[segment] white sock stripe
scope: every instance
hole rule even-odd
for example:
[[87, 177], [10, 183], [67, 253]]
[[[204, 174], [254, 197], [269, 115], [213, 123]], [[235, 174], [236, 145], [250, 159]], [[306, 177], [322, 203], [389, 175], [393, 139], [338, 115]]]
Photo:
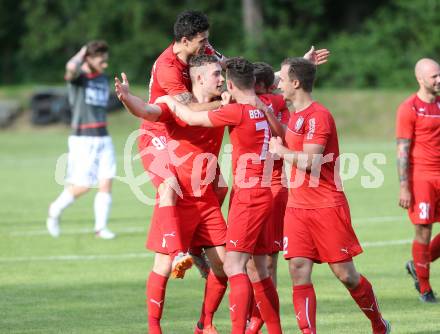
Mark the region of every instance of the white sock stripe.
[[308, 311], [309, 303], [309, 299], [307, 296], [306, 301], [306, 320], [307, 318], [308, 325], [310, 329], [312, 328], [309, 317], [309, 309]]

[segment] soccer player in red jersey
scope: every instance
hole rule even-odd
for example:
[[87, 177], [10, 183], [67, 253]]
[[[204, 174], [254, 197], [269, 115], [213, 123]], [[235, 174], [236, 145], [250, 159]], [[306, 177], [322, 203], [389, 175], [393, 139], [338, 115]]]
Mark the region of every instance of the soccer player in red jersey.
[[311, 95], [317, 66], [302, 58], [289, 58], [282, 63], [279, 86], [285, 99], [292, 102], [295, 110], [291, 115], [285, 138], [288, 147], [283, 146], [282, 138], [272, 138], [270, 142], [270, 151], [279, 156], [292, 165], [292, 175], [284, 224], [284, 256], [289, 262], [289, 269], [293, 284], [293, 302], [299, 327], [303, 333], [316, 334], [316, 298], [311, 278], [313, 264], [327, 262], [335, 275], [347, 288], [352, 297], [371, 322], [373, 334], [390, 333], [391, 328], [388, 322], [382, 318], [372, 287], [368, 280], [356, 271], [352, 258], [363, 251], [352, 228], [348, 203], [342, 189], [338, 168], [339, 147], [335, 123], [331, 113], [322, 105], [314, 101]]
[[407, 262], [406, 269], [413, 278], [422, 302], [433, 303], [437, 302], [429, 281], [430, 271], [430, 263], [440, 258], [440, 233], [431, 240], [432, 230], [432, 223], [440, 221], [440, 96], [440, 66], [435, 60], [423, 58], [419, 60], [415, 67], [415, 75], [419, 85], [419, 90], [404, 101], [397, 110], [396, 132], [397, 142], [397, 156], [400, 185], [400, 198], [399, 205], [403, 208], [408, 210], [409, 217], [415, 228], [415, 236], [412, 246], [412, 252], [413, 260]]
[[[175, 167], [179, 183], [182, 189], [183, 197], [177, 200], [176, 207], [179, 213], [180, 220], [185, 222], [181, 227], [182, 242], [185, 248], [194, 247], [203, 247], [211, 264], [211, 270], [208, 275], [205, 287], [205, 294], [201, 317], [195, 330], [195, 334], [217, 334], [216, 330], [212, 323], [213, 316], [219, 305], [226, 290], [227, 284], [227, 278], [222, 268], [225, 252], [226, 225], [221, 213], [219, 202], [211, 182], [216, 175], [217, 157], [219, 153], [224, 131], [223, 127], [214, 128], [196, 127], [190, 127], [180, 120], [175, 118], [168, 108], [166, 104], [147, 104], [141, 99], [130, 94], [128, 90], [128, 81], [124, 73], [122, 83], [115, 77], [115, 88], [118, 96], [130, 112], [137, 116], [150, 121], [161, 122], [166, 126], [170, 139], [179, 142], [179, 146], [173, 146], [173, 155], [185, 158], [183, 162]], [[149, 327], [149, 333], [160, 333], [160, 321], [163, 303], [159, 305], [153, 301], [164, 301], [167, 279], [171, 270], [171, 259], [163, 242], [160, 223], [156, 220], [151, 224], [147, 247], [156, 252], [155, 263], [147, 288], [148, 299]], [[194, 96], [200, 103], [208, 103], [220, 95], [224, 81], [222, 70], [217, 57], [210, 55], [199, 55], [191, 58], [189, 72], [192, 83]]]
[[[226, 63], [227, 89], [236, 103], [228, 104], [216, 110], [204, 112], [194, 112], [184, 105], [169, 97], [167, 101], [171, 109], [175, 111], [178, 117], [193, 126], [216, 127], [229, 126], [231, 144], [233, 145], [232, 160], [234, 181], [233, 194], [231, 198], [226, 239], [226, 252], [224, 270], [229, 279], [230, 289], [230, 312], [232, 323], [232, 333], [244, 334], [252, 287], [263, 319], [270, 334], [281, 333], [278, 295], [267, 268], [267, 254], [271, 254], [272, 248], [266, 230], [266, 225], [270, 219], [272, 204], [272, 195], [270, 187], [264, 185], [264, 162], [266, 158], [270, 133], [270, 129], [265, 113], [268, 109], [260, 110], [249, 103], [258, 100], [254, 88], [255, 80], [252, 63], [242, 58], [230, 58]], [[256, 272], [248, 277], [246, 270], [246, 265], [249, 260], [255, 263]]]
[[[267, 257], [268, 270], [275, 286], [277, 285], [277, 270], [278, 252], [282, 251], [283, 229], [284, 215], [288, 197], [288, 192], [284, 178], [283, 169], [283, 161], [280, 159], [273, 161], [272, 172], [271, 188], [273, 199], [273, 206], [270, 223], [267, 225], [268, 229], [267, 233], [270, 235], [272, 248], [271, 252]], [[270, 119], [268, 119], [272, 132], [272, 136], [279, 136], [283, 138], [290, 114], [282, 95], [273, 94], [273, 90], [277, 88], [274, 84], [275, 76], [273, 69], [269, 64], [262, 62], [253, 63], [254, 67], [255, 82], [255, 91], [259, 96], [262, 101], [271, 106], [277, 124], [273, 124]], [[246, 330], [246, 334], [254, 334], [258, 333], [264, 323], [259, 311], [255, 302], [252, 302], [250, 320]], [[247, 269], [248, 273], [256, 269], [249, 262]]]
[[[179, 14], [174, 25], [174, 36], [175, 40], [158, 58], [152, 67], [149, 91], [149, 103], [154, 103], [157, 98], [164, 95], [174, 96], [177, 100], [193, 108], [201, 110], [220, 106], [219, 101], [198, 104], [193, 101], [191, 91], [191, 81], [189, 75], [188, 61], [191, 56], [201, 53], [215, 53], [208, 42], [209, 32], [209, 23], [207, 18], [203, 13], [195, 11], [187, 11]], [[167, 142], [169, 138], [166, 126], [162, 123], [144, 120], [141, 126], [141, 135], [139, 139], [139, 148], [145, 170], [149, 173], [153, 183], [158, 190], [159, 202], [154, 211], [153, 220], [159, 221], [163, 229], [164, 239], [170, 254], [173, 259], [173, 270], [172, 277], [182, 278], [185, 270], [192, 266], [192, 259], [182, 247], [180, 228], [175, 206], [177, 195], [180, 188], [175, 175], [176, 173], [167, 151]], [[221, 197], [226, 195], [225, 189], [221, 189]]]

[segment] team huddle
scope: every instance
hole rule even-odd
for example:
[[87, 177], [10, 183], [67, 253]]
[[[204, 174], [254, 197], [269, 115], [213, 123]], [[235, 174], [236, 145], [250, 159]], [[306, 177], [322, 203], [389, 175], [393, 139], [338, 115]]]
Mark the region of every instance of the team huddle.
[[[269, 334], [282, 333], [277, 285], [277, 254], [282, 251], [288, 263], [292, 284], [292, 300], [299, 329], [303, 333], [316, 334], [316, 298], [311, 276], [314, 263], [327, 263], [371, 323], [372, 334], [391, 333], [390, 323], [382, 317], [376, 296], [368, 279], [356, 271], [353, 258], [363, 251], [351, 224], [349, 206], [341, 185], [338, 166], [339, 147], [335, 121], [327, 108], [314, 100], [311, 95], [318, 66], [328, 61], [329, 51], [311, 49], [304, 57], [286, 58], [277, 73], [265, 62], [252, 63], [241, 57], [225, 58], [209, 44], [209, 23], [205, 14], [195, 11], [185, 11], [177, 17], [174, 27], [174, 41], [157, 59], [152, 68], [148, 103], [131, 93], [127, 76], [123, 72], [115, 81], [115, 93], [129, 112], [143, 120], [140, 131], [139, 148], [144, 168], [158, 192], [146, 247], [155, 252], [154, 264], [146, 285], [146, 301], [148, 312], [148, 334], [162, 333], [160, 324], [168, 278], [184, 278], [186, 271], [195, 265], [205, 279], [205, 290], [200, 317], [196, 323], [194, 333], [216, 334], [213, 318], [229, 286], [229, 305], [232, 333], [259, 333], [264, 324]], [[407, 263], [407, 269], [414, 279], [422, 301], [433, 302], [435, 297], [429, 284], [429, 264], [440, 256], [439, 235], [430, 243], [431, 234], [420, 228], [416, 230], [417, 242], [413, 248], [414, 260]], [[233, 182], [230, 191], [228, 215], [226, 221], [220, 210], [229, 188], [217, 161], [226, 128], [229, 133]], [[401, 205], [408, 208], [410, 202], [402, 202], [415, 177], [409, 176], [413, 164], [426, 169], [440, 180], [438, 154], [428, 166], [407, 159], [402, 162], [401, 185]], [[417, 121], [410, 113], [411, 106], [399, 112], [398, 138], [407, 138], [399, 144], [401, 155], [410, 154], [410, 140], [415, 139], [413, 130]], [[419, 204], [420, 216], [410, 210], [410, 215], [424, 220], [413, 224], [430, 227], [439, 215], [437, 194]], [[419, 72], [437, 73], [432, 85], [436, 95], [440, 90], [440, 69], [437, 62], [419, 65]], [[48, 230], [58, 235], [58, 223], [49, 213]], [[440, 104], [436, 98], [428, 114], [440, 118]], [[97, 230], [104, 237], [114, 237], [107, 229], [103, 222]], [[440, 190], [439, 183], [428, 184], [416, 193], [421, 194], [428, 188]], [[426, 131], [431, 125], [419, 123], [420, 131]], [[427, 272], [419, 268], [421, 262], [428, 264]]]

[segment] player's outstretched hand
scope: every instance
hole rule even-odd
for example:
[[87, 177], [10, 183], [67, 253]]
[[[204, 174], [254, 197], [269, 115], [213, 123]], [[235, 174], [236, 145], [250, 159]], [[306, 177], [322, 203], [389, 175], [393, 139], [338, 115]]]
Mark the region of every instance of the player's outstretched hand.
[[118, 98], [121, 102], [125, 102], [128, 97], [129, 93], [129, 83], [126, 75], [123, 71], [121, 74], [122, 82], [120, 81], [118, 77], [115, 77], [115, 92]]
[[316, 50], [315, 49], [313, 45], [310, 50], [302, 57], [310, 61], [316, 65], [320, 65], [326, 63], [330, 54], [330, 51], [326, 49], [322, 49]]
[[410, 190], [409, 191], [408, 187], [401, 187], [400, 189], [399, 206], [400, 206], [405, 209], [407, 209], [410, 207], [411, 203], [412, 196]]
[[269, 146], [269, 152], [276, 155], [281, 156], [284, 147], [283, 144], [283, 140], [280, 138], [282, 137], [276, 136], [278, 137], [273, 137], [270, 139]]

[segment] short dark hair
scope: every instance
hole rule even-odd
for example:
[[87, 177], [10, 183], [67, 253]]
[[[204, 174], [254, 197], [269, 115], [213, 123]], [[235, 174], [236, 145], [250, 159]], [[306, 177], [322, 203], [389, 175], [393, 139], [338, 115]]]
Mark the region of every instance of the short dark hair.
[[99, 56], [108, 52], [109, 48], [107, 42], [103, 40], [94, 40], [89, 42], [88, 42], [86, 46], [86, 56], [95, 57], [95, 56]]
[[205, 55], [195, 55], [189, 58], [189, 67], [198, 67], [213, 63], [219, 63], [217, 56], [213, 55], [209, 55], [203, 54]]
[[260, 83], [264, 84], [265, 88], [268, 88], [274, 84], [275, 76], [272, 66], [264, 62], [257, 62], [253, 63], [254, 67], [254, 71], [255, 79], [256, 83]]
[[316, 71], [316, 65], [306, 59], [299, 57], [293, 58], [287, 58], [282, 62], [282, 66], [287, 65], [289, 66], [288, 75], [290, 80], [298, 80], [302, 89], [307, 92], [312, 92], [315, 79]]
[[190, 11], [185, 11], [179, 14], [174, 25], [174, 37], [176, 41], [180, 41], [184, 36], [190, 40], [194, 38], [197, 34], [209, 30], [209, 22], [207, 16], [201, 12], [189, 10]]
[[255, 84], [254, 67], [252, 63], [245, 59], [241, 57], [234, 57], [226, 60], [226, 74], [227, 78], [231, 80], [239, 89], [248, 89], [253, 88]]

